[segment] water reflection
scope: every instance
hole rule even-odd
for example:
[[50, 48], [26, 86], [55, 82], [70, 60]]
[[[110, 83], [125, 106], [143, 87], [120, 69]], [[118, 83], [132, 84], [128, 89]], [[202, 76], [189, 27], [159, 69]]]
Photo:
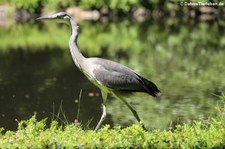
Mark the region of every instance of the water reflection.
[[[223, 23], [217, 22], [210, 24], [202, 22], [193, 25], [186, 22], [172, 21], [168, 19], [163, 22], [149, 22], [139, 23], [124, 21], [117, 23], [106, 24], [85, 22], [81, 24], [80, 36], [78, 40], [81, 50], [88, 56], [93, 56], [100, 55], [103, 57], [118, 61], [132, 68], [147, 78], [154, 81], [159, 87], [163, 93], [162, 97], [154, 99], [149, 96], [135, 96], [127, 99], [137, 110], [140, 114], [140, 116], [149, 128], [156, 128], [167, 129], [177, 123], [185, 123], [195, 119], [202, 119], [216, 114], [215, 106], [218, 104], [217, 98], [211, 94], [218, 94], [224, 91], [225, 83], [224, 76], [225, 70], [224, 66], [225, 62], [224, 56], [225, 52], [224, 36]], [[92, 85], [74, 65], [68, 49], [69, 29], [65, 26], [33, 24], [21, 24], [13, 26], [11, 29], [0, 30], [0, 39], [5, 42], [0, 46], [0, 126], [9, 129], [16, 129], [17, 122], [15, 120], [27, 119], [35, 113], [39, 119], [47, 117], [50, 119], [56, 118], [61, 105], [68, 121], [73, 122], [77, 118], [78, 106], [77, 101], [79, 97], [80, 90], [82, 90], [79, 119], [82, 124], [90, 123], [90, 127], [96, 126], [101, 114], [101, 104], [102, 100], [98, 89]], [[106, 124], [127, 126], [136, 123], [135, 119], [129, 110], [121, 102], [110, 97], [108, 104], [108, 114]], [[63, 120], [62, 112], [60, 116]]]

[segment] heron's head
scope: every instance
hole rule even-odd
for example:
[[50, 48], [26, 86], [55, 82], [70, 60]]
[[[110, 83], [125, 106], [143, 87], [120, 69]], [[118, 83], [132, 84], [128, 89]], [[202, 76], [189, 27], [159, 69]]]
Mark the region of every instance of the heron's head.
[[37, 18], [36, 20], [56, 20], [57, 22], [64, 23], [68, 23], [71, 18], [72, 17], [65, 12], [60, 12], [49, 16], [45, 16]]

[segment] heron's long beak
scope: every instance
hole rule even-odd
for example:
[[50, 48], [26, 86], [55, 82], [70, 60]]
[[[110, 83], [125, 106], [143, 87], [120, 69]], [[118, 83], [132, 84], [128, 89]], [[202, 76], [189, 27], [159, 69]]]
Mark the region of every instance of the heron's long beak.
[[35, 19], [37, 20], [42, 20], [53, 19], [53, 17], [51, 16], [42, 16], [44, 17], [39, 17]]

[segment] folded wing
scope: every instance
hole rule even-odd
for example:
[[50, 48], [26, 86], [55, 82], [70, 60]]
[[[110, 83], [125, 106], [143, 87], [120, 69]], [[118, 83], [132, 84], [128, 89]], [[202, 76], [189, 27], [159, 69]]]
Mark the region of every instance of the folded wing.
[[131, 69], [125, 66], [115, 62], [103, 59], [99, 60], [98, 59], [100, 58], [94, 58], [94, 63], [97, 67], [94, 68], [93, 71], [94, 76], [98, 82], [111, 89], [117, 91], [123, 91], [140, 92], [144, 92], [148, 93], [153, 96], [158, 96], [156, 95], [160, 92], [156, 86], [153, 82], [149, 81], [138, 74]]

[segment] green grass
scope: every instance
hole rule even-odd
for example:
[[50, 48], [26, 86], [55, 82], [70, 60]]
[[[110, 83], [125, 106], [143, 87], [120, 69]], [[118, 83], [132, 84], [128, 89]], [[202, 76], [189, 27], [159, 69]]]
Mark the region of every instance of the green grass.
[[[1, 148], [81, 148], [131, 148], [129, 147], [136, 148], [225, 148], [225, 117], [224, 113], [225, 111], [225, 107], [222, 108], [220, 108], [220, 113], [218, 116], [202, 121], [196, 121], [191, 124], [177, 125], [175, 129], [169, 130], [152, 130], [146, 131], [141, 128], [142, 124], [137, 125], [133, 125], [129, 127], [125, 128], [120, 128], [119, 126], [112, 128], [108, 125], [107, 125], [100, 129], [97, 133], [87, 128], [83, 128], [78, 124], [70, 124], [64, 127], [59, 125], [56, 121], [52, 121], [50, 127], [46, 127], [46, 119], [38, 121], [34, 115], [31, 119], [22, 121], [18, 123], [18, 131], [7, 131], [3, 133], [4, 129], [1, 129], [0, 142]], [[223, 95], [221, 98], [225, 98]]]

